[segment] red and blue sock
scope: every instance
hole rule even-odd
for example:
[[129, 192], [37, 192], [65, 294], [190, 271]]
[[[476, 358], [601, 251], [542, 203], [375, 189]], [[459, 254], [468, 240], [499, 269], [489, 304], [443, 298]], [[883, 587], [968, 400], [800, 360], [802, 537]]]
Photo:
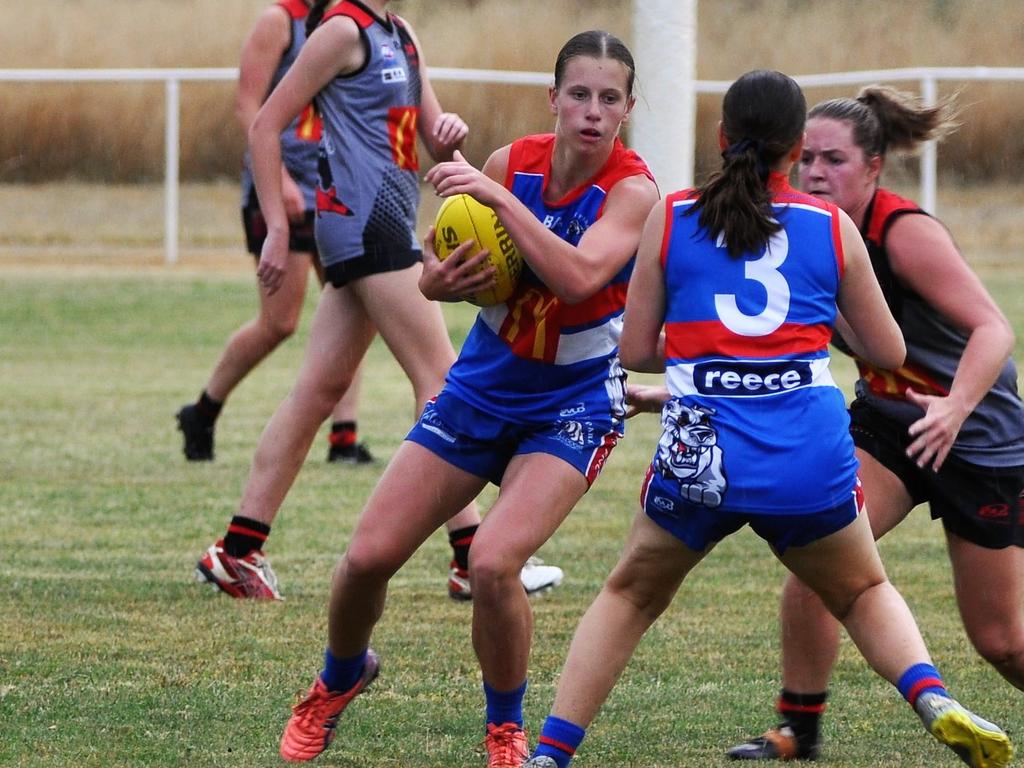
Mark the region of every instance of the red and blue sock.
[[336, 658], [329, 649], [325, 649], [325, 661], [324, 668], [320, 675], [321, 679], [330, 692], [340, 692], [349, 690], [356, 684], [363, 672], [369, 652], [364, 649], [361, 653], [351, 657]]
[[536, 749], [533, 756], [546, 756], [552, 758], [559, 768], [567, 768], [586, 733], [585, 729], [569, 721], [549, 715], [543, 724]]
[[920, 663], [909, 668], [902, 674], [897, 683], [899, 691], [912, 707], [916, 706], [917, 699], [924, 693], [934, 693], [949, 698], [950, 696], [939, 673], [932, 664]]
[[527, 687], [527, 683], [525, 680], [522, 685], [512, 691], [497, 691], [485, 682], [483, 684], [486, 702], [486, 722], [498, 725], [510, 722], [522, 727], [524, 721], [522, 709], [522, 704]]

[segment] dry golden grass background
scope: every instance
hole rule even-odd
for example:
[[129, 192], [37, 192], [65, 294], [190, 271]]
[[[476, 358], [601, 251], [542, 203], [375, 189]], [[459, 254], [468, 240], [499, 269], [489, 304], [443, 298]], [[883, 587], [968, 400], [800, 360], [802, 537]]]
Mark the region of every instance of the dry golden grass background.
[[[704, 0], [699, 5], [698, 78], [728, 80], [754, 67], [773, 67], [793, 74], [913, 66], [1015, 66], [1021, 64], [1024, 4], [1018, 0]], [[53, 67], [235, 67], [242, 41], [267, 0], [65, 0], [55, 4], [0, 0], [0, 68]], [[157, 84], [33, 84], [0, 82], [0, 182], [41, 181], [73, 177], [99, 181], [131, 182], [161, 179], [163, 158], [163, 90]], [[414, 23], [432, 65], [550, 71], [558, 48], [571, 34], [586, 28], [605, 28], [631, 42], [631, 2], [621, 0], [398, 0], [391, 6]], [[943, 92], [963, 87], [964, 127], [940, 152], [940, 173], [950, 180], [975, 182], [1017, 178], [1024, 162], [1024, 140], [1017, 126], [1024, 108], [1024, 84], [946, 83]], [[202, 181], [236, 175], [243, 139], [232, 115], [233, 83], [182, 86], [182, 178]], [[439, 83], [436, 87], [446, 107], [463, 113], [472, 127], [469, 156], [478, 160], [515, 136], [550, 127], [540, 88]], [[718, 97], [700, 99], [698, 134], [699, 167], [715, 157], [710, 141]], [[837, 93], [818, 89], [808, 93], [811, 102]], [[644, 72], [638, 73], [642, 98]]]

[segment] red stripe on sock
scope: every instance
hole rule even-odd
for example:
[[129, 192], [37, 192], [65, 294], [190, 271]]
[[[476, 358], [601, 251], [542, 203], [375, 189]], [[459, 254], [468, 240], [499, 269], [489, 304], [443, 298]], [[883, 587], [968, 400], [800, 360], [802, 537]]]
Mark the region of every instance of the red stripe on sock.
[[574, 756], [576, 749], [567, 744], [551, 738], [542, 734], [538, 739], [538, 743], [555, 748], [565, 753], [570, 756]]
[[238, 524], [233, 523], [228, 525], [228, 533], [232, 533], [255, 538], [263, 542], [267, 540], [267, 534], [247, 528]]
[[450, 541], [451, 546], [468, 546], [473, 540], [474, 534], [469, 535], [464, 537], [451, 542]]
[[924, 689], [933, 688], [938, 688], [944, 691], [946, 690], [943, 681], [937, 678], [923, 678], [915, 683], [908, 692], [907, 698], [909, 703], [914, 706], [918, 697]]
[[776, 709], [780, 714], [791, 713], [822, 714], [826, 708], [826, 703], [815, 705], [800, 705], [778, 700]]

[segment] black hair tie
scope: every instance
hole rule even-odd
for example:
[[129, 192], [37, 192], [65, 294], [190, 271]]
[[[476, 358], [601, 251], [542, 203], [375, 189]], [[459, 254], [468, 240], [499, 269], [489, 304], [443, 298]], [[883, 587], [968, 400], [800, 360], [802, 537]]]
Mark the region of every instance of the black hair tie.
[[753, 148], [756, 162], [756, 169], [758, 174], [763, 180], [767, 181], [770, 171], [770, 169], [764, 158], [765, 143], [763, 141], [749, 138], [744, 138], [730, 145], [722, 152], [723, 159], [745, 154]]

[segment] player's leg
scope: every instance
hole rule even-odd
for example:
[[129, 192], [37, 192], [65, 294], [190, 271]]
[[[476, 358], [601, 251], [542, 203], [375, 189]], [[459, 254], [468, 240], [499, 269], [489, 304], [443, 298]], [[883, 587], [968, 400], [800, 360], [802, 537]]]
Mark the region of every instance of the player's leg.
[[373, 629], [383, 612], [389, 579], [454, 510], [465, 505], [478, 494], [486, 481], [457, 468], [422, 446], [406, 440], [389, 463], [360, 516], [346, 552], [334, 573], [328, 615], [328, 642], [323, 667], [306, 697], [294, 710], [281, 738], [280, 752], [288, 760], [310, 760], [326, 748], [325, 732], [334, 733], [334, 726], [347, 705], [372, 682], [379, 672], [379, 660], [369, 645]]
[[282, 342], [294, 334], [300, 318], [308, 280], [309, 253], [290, 252], [289, 257], [290, 268], [285, 272], [281, 288], [271, 295], [257, 284], [260, 305], [258, 314], [235, 331], [228, 340], [197, 402], [184, 406], [177, 415], [179, 427], [184, 434], [184, 452], [189, 461], [211, 460], [214, 455], [214, 427], [224, 402], [239, 383]]
[[969, 712], [950, 696], [938, 672], [932, 664], [915, 620], [902, 597], [887, 579], [865, 516], [859, 515], [853, 522], [837, 532], [805, 546], [789, 548], [779, 557], [792, 571], [817, 592], [831, 612], [841, 621], [858, 649], [878, 674], [896, 686], [921, 719], [927, 730], [974, 768], [993, 768], [1007, 765], [1012, 754], [1010, 742], [1001, 729]]
[[563, 670], [560, 674], [554, 705], [543, 725], [530, 765], [554, 767], [568, 764], [583, 738], [588, 727], [620, 677], [645, 632], [669, 605], [686, 575], [714, 545], [709, 545], [704, 552], [696, 552], [652, 521], [642, 509], [637, 515], [619, 561], [607, 579], [601, 591], [584, 615], [575, 632]]
[[[838, 653], [840, 624], [829, 612], [816, 593], [791, 573], [785, 580], [780, 608], [780, 632], [782, 675], [782, 688], [775, 706], [781, 718], [777, 726], [728, 750], [730, 758], [768, 760], [795, 757], [814, 759], [820, 751], [820, 722], [825, 709], [829, 679]], [[870, 454], [858, 448], [859, 471], [866, 504], [862, 513], [867, 515], [874, 537], [879, 538], [905, 518], [914, 504], [901, 480]]]
[[[976, 649], [1002, 676], [1018, 689], [1024, 690], [1024, 549], [1018, 546], [1009, 546], [1002, 549], [983, 548], [947, 531], [947, 544], [953, 571], [955, 589], [960, 612], [969, 638]], [[1014, 508], [1011, 514], [1020, 514]]]

